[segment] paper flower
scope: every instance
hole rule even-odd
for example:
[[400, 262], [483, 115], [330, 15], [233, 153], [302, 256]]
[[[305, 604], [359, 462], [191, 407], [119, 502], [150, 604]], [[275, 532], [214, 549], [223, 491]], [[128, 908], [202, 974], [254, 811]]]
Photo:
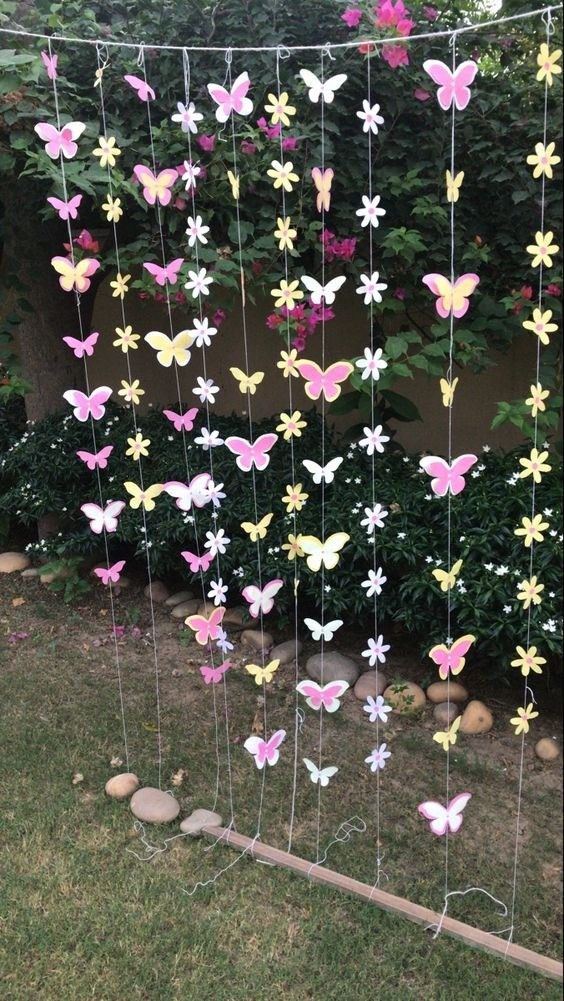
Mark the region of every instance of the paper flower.
[[198, 272], [192, 271], [188, 272], [188, 279], [184, 285], [184, 288], [191, 292], [194, 299], [200, 296], [209, 294], [209, 287], [213, 282], [213, 278], [209, 277], [205, 268], [201, 268]]
[[546, 659], [538, 655], [536, 645], [526, 649], [517, 645], [516, 650], [518, 656], [515, 660], [511, 661], [511, 666], [520, 668], [521, 672], [524, 677], [528, 677], [530, 670], [538, 674], [542, 674], [542, 669], [540, 665], [546, 663]]
[[129, 274], [123, 276], [119, 273], [118, 273], [115, 280], [110, 282], [110, 286], [113, 290], [112, 297], [118, 297], [122, 300], [124, 299], [125, 295], [129, 290], [128, 283], [131, 279], [131, 275]]
[[308, 498], [309, 494], [302, 491], [302, 484], [298, 482], [295, 486], [291, 485], [287, 485], [286, 490], [286, 494], [282, 497], [282, 501], [286, 504], [287, 513], [291, 513], [294, 511], [301, 511], [305, 502]]
[[[364, 427], [364, 438], [359, 440], [359, 446], [366, 449], [367, 454], [371, 456], [376, 452], [380, 453], [384, 453], [384, 444], [390, 440], [390, 436], [384, 435], [382, 425], [378, 425], [376, 428], [372, 429], [368, 427]], [[369, 373], [368, 364], [365, 369], [365, 372]], [[363, 372], [363, 379], [365, 377]]]
[[213, 558], [218, 554], [225, 555], [227, 547], [231, 541], [226, 535], [225, 531], [220, 528], [217, 532], [207, 531], [206, 534], [206, 540], [204, 544], [204, 548], [208, 549]]
[[136, 406], [138, 406], [140, 402], [140, 396], [145, 395], [145, 391], [140, 387], [140, 383], [137, 379], [130, 383], [125, 380], [121, 380], [122, 389], [118, 390], [118, 395], [122, 396], [126, 402], [131, 403]]
[[216, 430], [209, 430], [205, 427], [201, 428], [200, 436], [194, 439], [195, 443], [200, 445], [204, 451], [208, 451], [213, 448], [224, 444], [224, 440], [219, 436], [219, 432]]
[[197, 378], [197, 386], [191, 390], [196, 395], [197, 395], [202, 403], [207, 402], [214, 404], [216, 394], [219, 393], [219, 387], [214, 384], [212, 379], [205, 380], [199, 376]]
[[227, 633], [223, 628], [219, 627], [217, 630], [217, 636], [216, 645], [219, 650], [225, 654], [226, 653], [234, 649], [234, 644], [229, 641]]
[[531, 474], [535, 483], [540, 483], [542, 478], [542, 473], [550, 472], [552, 468], [546, 461], [549, 454], [547, 450], [540, 452], [536, 448], [532, 448], [529, 458], [519, 458], [519, 464], [524, 467], [519, 473], [519, 478], [525, 478]]
[[208, 243], [208, 240], [206, 234], [210, 232], [210, 227], [203, 225], [203, 221], [201, 216], [197, 215], [195, 219], [190, 216], [187, 221], [186, 234], [188, 237], [188, 245], [193, 248], [198, 241], [204, 245]]
[[534, 308], [532, 319], [523, 322], [522, 326], [526, 329], [531, 331], [537, 335], [542, 344], [548, 345], [550, 341], [549, 334], [553, 333], [558, 329], [558, 325], [550, 322], [553, 314], [551, 310], [542, 311], [538, 308]]
[[371, 302], [378, 303], [382, 303], [382, 297], [381, 292], [387, 289], [387, 284], [379, 282], [379, 274], [377, 271], [368, 276], [362, 273], [360, 276], [361, 285], [356, 289], [356, 293], [360, 295], [364, 295], [364, 304], [368, 306]]
[[140, 335], [133, 333], [131, 325], [127, 325], [124, 329], [117, 327], [114, 329], [117, 336], [116, 340], [112, 342], [114, 347], [121, 348], [123, 353], [127, 353], [131, 349], [137, 349], [137, 344], [136, 342], [140, 340]]
[[213, 600], [215, 606], [220, 606], [226, 602], [226, 596], [228, 589], [227, 585], [224, 585], [221, 577], [216, 581], [210, 581], [210, 589], [206, 596]]
[[298, 378], [299, 374], [298, 366], [296, 365], [297, 359], [297, 349], [292, 349], [289, 353], [283, 350], [280, 353], [281, 360], [277, 362], [277, 367], [282, 370], [282, 373], [285, 378], [293, 377]]
[[372, 722], [380, 721], [386, 723], [388, 719], [388, 714], [392, 712], [392, 707], [386, 704], [382, 695], [380, 695], [375, 699], [369, 695], [367, 698], [367, 702], [363, 707], [363, 711], [369, 714], [369, 721]]
[[363, 99], [363, 110], [356, 112], [356, 116], [363, 121], [363, 132], [366, 133], [372, 132], [374, 134], [378, 134], [378, 127], [384, 123], [384, 118], [379, 114], [380, 108], [379, 104], [370, 105], [369, 100]]
[[290, 533], [288, 536], [288, 542], [282, 545], [282, 550], [288, 553], [288, 561], [293, 561], [294, 559], [304, 557], [305, 553], [301, 546], [301, 535], [296, 536]]
[[533, 710], [533, 703], [529, 703], [526, 708], [522, 707], [517, 709], [517, 716], [511, 719], [510, 722], [515, 728], [515, 735], [518, 736], [529, 732], [529, 721], [539, 716], [538, 712]]
[[553, 172], [552, 167], [560, 162], [561, 158], [554, 154], [555, 147], [555, 143], [551, 142], [545, 148], [544, 143], [540, 142], [535, 145], [535, 153], [527, 156], [527, 164], [534, 167], [533, 178], [537, 179], [543, 175], [549, 179], [553, 179]]
[[282, 188], [287, 192], [292, 192], [292, 184], [299, 181], [299, 176], [293, 172], [293, 163], [289, 161], [282, 164], [277, 160], [273, 160], [271, 168], [267, 171], [267, 175], [273, 179], [275, 189]]
[[525, 400], [526, 405], [531, 407], [531, 413], [533, 418], [537, 418], [538, 412], [543, 412], [546, 410], [546, 406], [544, 402], [550, 395], [549, 390], [543, 390], [542, 384], [538, 383], [530, 387], [531, 396]]
[[276, 427], [276, 431], [283, 432], [283, 436], [286, 441], [290, 440], [292, 436], [301, 437], [301, 429], [307, 426], [307, 422], [300, 419], [302, 415], [300, 411], [294, 411], [291, 415], [284, 413], [279, 414], [280, 424]]
[[372, 508], [368, 507], [364, 508], [365, 518], [360, 521], [361, 526], [366, 527], [368, 535], [373, 535], [376, 528], [384, 528], [384, 519], [388, 516], [389, 512], [383, 508], [381, 504], [377, 503]]
[[294, 244], [293, 242], [297, 236], [297, 230], [291, 227], [291, 217], [282, 218], [278, 216], [277, 223], [277, 228], [274, 232], [274, 237], [279, 241], [278, 245], [280, 250], [288, 249], [292, 251]]
[[539, 266], [542, 261], [543, 266], [548, 268], [552, 266], [553, 260], [551, 255], [555, 255], [559, 250], [559, 246], [551, 243], [554, 235], [553, 231], [547, 231], [545, 235], [539, 231], [535, 235], [535, 243], [527, 246], [527, 252], [532, 255], [532, 259], [531, 266], [534, 268]]
[[289, 310], [293, 310], [297, 302], [304, 297], [304, 293], [299, 288], [300, 280], [295, 280], [289, 283], [284, 278], [280, 282], [280, 287], [271, 291], [271, 295], [275, 296], [275, 308], [284, 306]]
[[383, 664], [386, 662], [386, 653], [390, 650], [390, 645], [384, 643], [383, 635], [381, 634], [374, 638], [368, 638], [368, 648], [362, 652], [362, 657], [367, 658], [370, 666], [374, 667], [377, 662]]
[[379, 206], [381, 196], [377, 195], [372, 198], [364, 195], [362, 197], [363, 207], [356, 211], [356, 215], [360, 217], [362, 227], [368, 226], [369, 224], [376, 228], [379, 224], [379, 217], [386, 215], [386, 210]]
[[102, 205], [102, 209], [106, 212], [106, 217], [108, 222], [118, 222], [123, 214], [123, 210], [121, 206], [121, 198], [113, 198], [108, 194], [105, 201]]
[[518, 588], [517, 599], [523, 602], [523, 610], [527, 610], [531, 604], [536, 605], [540, 604], [542, 601], [541, 593], [544, 589], [544, 585], [537, 583], [537, 576], [533, 575], [530, 580], [524, 580], [518, 584]]
[[370, 569], [368, 572], [368, 579], [362, 582], [361, 586], [366, 589], [366, 597], [369, 598], [375, 595], [380, 595], [382, 592], [382, 587], [387, 581], [387, 577], [383, 575], [383, 571], [381, 567], [378, 567], [376, 571]]
[[213, 326], [210, 326], [207, 317], [204, 317], [201, 321], [196, 318], [193, 321], [194, 329], [190, 331], [191, 334], [194, 338], [194, 346], [198, 348], [208, 347], [211, 346], [211, 339], [217, 332], [217, 328]]
[[561, 56], [561, 50], [554, 50], [550, 52], [547, 42], [540, 45], [540, 50], [537, 56], [537, 64], [539, 68], [536, 77], [537, 81], [541, 82], [545, 80], [548, 86], [552, 86], [554, 76], [562, 73], [562, 68], [557, 64]]
[[186, 191], [190, 191], [192, 188], [196, 188], [197, 179], [201, 172], [201, 168], [197, 165], [193, 165], [190, 161], [184, 161], [184, 170], [181, 175], [181, 179], [186, 182], [185, 187]]
[[183, 132], [188, 133], [196, 134], [198, 130], [196, 122], [203, 120], [203, 115], [195, 110], [195, 106], [192, 101], [186, 106], [180, 102], [177, 103], [178, 112], [171, 116], [171, 120], [180, 124]]
[[269, 103], [265, 104], [265, 111], [271, 116], [270, 121], [273, 126], [280, 124], [286, 126], [290, 126], [290, 116], [296, 115], [296, 108], [288, 104], [289, 96], [287, 92], [282, 92], [278, 97], [270, 93], [266, 96]]
[[379, 770], [383, 770], [387, 759], [391, 756], [391, 752], [387, 751], [387, 743], [382, 743], [378, 748], [374, 748], [370, 755], [365, 759], [365, 763], [369, 764], [371, 772], [375, 773]]
[[104, 168], [108, 167], [114, 167], [116, 163], [116, 158], [121, 155], [121, 151], [116, 145], [116, 141], [115, 137], [111, 136], [107, 138], [103, 137], [99, 137], [99, 146], [93, 150], [93, 155], [100, 158], [100, 167]]
[[129, 446], [125, 454], [130, 457], [135, 461], [139, 460], [141, 456], [148, 457], [148, 447], [150, 444], [150, 439], [144, 439], [142, 432], [138, 431], [134, 438], [128, 438], [127, 442]]
[[355, 363], [356, 367], [360, 369], [362, 373], [362, 379], [366, 380], [371, 377], [374, 382], [379, 380], [381, 371], [387, 368], [387, 362], [383, 357], [383, 352], [381, 348], [377, 348], [373, 353], [367, 346], [364, 350], [364, 357], [357, 359]]
[[549, 526], [549, 522], [544, 522], [542, 514], [537, 514], [531, 519], [527, 517], [523, 517], [521, 523], [523, 528], [518, 528], [513, 532], [517, 536], [523, 536], [523, 540], [525, 547], [530, 548], [533, 542], [540, 542], [544, 541], [544, 535], [542, 534]]

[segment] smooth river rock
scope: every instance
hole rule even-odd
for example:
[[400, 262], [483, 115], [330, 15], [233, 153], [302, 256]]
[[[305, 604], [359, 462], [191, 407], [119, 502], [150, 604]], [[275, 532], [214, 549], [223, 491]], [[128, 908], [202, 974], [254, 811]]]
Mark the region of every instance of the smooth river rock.
[[468, 698], [468, 693], [464, 686], [457, 682], [451, 680], [450, 684], [446, 681], [440, 681], [430, 684], [426, 690], [426, 696], [432, 703], [437, 704], [449, 701], [454, 702], [465, 702]]
[[145, 787], [135, 792], [130, 803], [130, 808], [135, 817], [144, 822], [161, 824], [168, 823], [176, 819], [180, 810], [180, 805], [174, 797], [167, 793], [151, 787]]
[[23, 553], [15, 552], [5, 552], [0, 555], [0, 573], [10, 573], [25, 570], [30, 564], [30, 560], [28, 556]]
[[189, 590], [182, 590], [184, 591], [176, 592], [165, 599], [164, 603], [166, 607], [172, 608], [182, 603], [194, 599], [194, 593]]
[[190, 615], [196, 614], [200, 603], [198, 599], [191, 599], [182, 602], [174, 606], [171, 611], [171, 616], [176, 619], [184, 619]]
[[438, 724], [443, 727], [448, 728], [460, 713], [460, 708], [455, 702], [442, 702], [434, 706], [433, 713], [433, 717]]
[[303, 650], [303, 643], [299, 640], [291, 639], [274, 646], [270, 652], [271, 659], [279, 659], [281, 665], [289, 664], [295, 661], [297, 653], [298, 656]]
[[127, 799], [139, 789], [140, 782], [136, 774], [127, 772], [115, 775], [106, 782], [105, 789], [106, 794], [112, 798], [119, 800]]
[[542, 761], [555, 761], [560, 755], [560, 749], [556, 740], [549, 737], [539, 739], [535, 746], [535, 753]]
[[341, 680], [348, 682], [349, 686], [353, 687], [359, 676], [359, 667], [352, 659], [336, 651], [330, 651], [324, 653], [323, 662], [323, 682], [322, 678], [322, 654], [315, 654], [306, 661], [306, 671], [310, 678], [321, 684], [325, 684], [332, 681]]
[[358, 679], [354, 687], [354, 694], [357, 699], [364, 702], [368, 697], [377, 698], [378, 695], [382, 695], [388, 686], [388, 682], [384, 674], [378, 671], [378, 683], [376, 683], [376, 675], [374, 669], [362, 674]]
[[221, 827], [223, 822], [220, 814], [204, 809], [196, 809], [192, 814], [183, 820], [180, 825], [181, 832], [192, 836], [196, 836], [200, 835], [203, 827], [212, 826]]
[[485, 704], [477, 700], [472, 700], [468, 704], [462, 715], [460, 726], [460, 732], [467, 734], [475, 735], [487, 733], [492, 727], [494, 722], [492, 713]]
[[156, 580], [145, 586], [143, 594], [147, 598], [152, 598], [152, 601], [156, 603], [163, 603], [170, 596], [170, 592], [167, 586], [161, 581]]
[[243, 644], [250, 647], [255, 650], [262, 651], [260, 650], [268, 651], [272, 648], [274, 640], [271, 634], [265, 631], [262, 633], [259, 631], [244, 629], [240, 635], [240, 639]]
[[414, 683], [410, 682], [399, 682], [390, 686], [385, 690], [384, 695], [385, 700], [393, 707], [393, 712], [398, 714], [409, 715], [417, 712], [425, 706], [426, 702], [426, 698], [425, 693], [421, 687]]

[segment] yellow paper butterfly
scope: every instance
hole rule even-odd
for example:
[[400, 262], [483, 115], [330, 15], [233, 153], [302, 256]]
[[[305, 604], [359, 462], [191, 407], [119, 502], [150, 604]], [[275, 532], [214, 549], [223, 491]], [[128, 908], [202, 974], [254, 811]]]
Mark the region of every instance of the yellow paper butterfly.
[[339, 554], [344, 545], [349, 541], [350, 537], [347, 533], [339, 532], [331, 535], [323, 542], [318, 538], [314, 536], [302, 536], [300, 540], [300, 544], [304, 552], [307, 556], [307, 564], [312, 571], [319, 571], [322, 564], [327, 569], [332, 569], [339, 563]]
[[432, 574], [439, 584], [442, 592], [446, 593], [455, 586], [456, 580], [457, 577], [463, 564], [462, 559], [457, 560], [448, 572], [439, 568], [433, 570]]
[[227, 170], [227, 177], [231, 186], [232, 195], [235, 200], [239, 200], [240, 194], [240, 180], [239, 176], [234, 174], [231, 170]]
[[243, 522], [241, 525], [242, 529], [249, 535], [252, 542], [256, 542], [260, 539], [264, 539], [267, 533], [267, 529], [271, 522], [273, 517], [273, 513], [268, 513], [256, 524], [249, 522]]
[[451, 383], [445, 378], [440, 378], [440, 386], [443, 406], [448, 408], [452, 406], [454, 395], [459, 379], [457, 376]]
[[145, 511], [150, 511], [154, 509], [155, 505], [155, 498], [159, 496], [163, 490], [163, 485], [156, 483], [143, 489], [133, 482], [129, 481], [124, 483], [124, 487], [131, 496], [130, 505], [133, 509], [138, 509], [142, 504]]
[[446, 177], [447, 199], [449, 203], [457, 202], [459, 198], [460, 189], [465, 175], [463, 171], [453, 176], [450, 170], [446, 170]]
[[237, 367], [231, 367], [230, 372], [239, 384], [239, 389], [241, 393], [245, 393], [249, 392], [253, 396], [256, 392], [257, 386], [261, 384], [264, 378], [264, 372], [258, 371], [249, 375], [245, 373]]
[[459, 729], [462, 717], [459, 715], [453, 722], [450, 728], [446, 731], [438, 731], [433, 736], [433, 740], [440, 744], [445, 751], [456, 743], [458, 731]]
[[257, 685], [259, 685], [264, 682], [269, 683], [272, 679], [280, 663], [280, 659], [275, 659], [270, 662], [264, 667], [260, 667], [259, 665], [251, 664], [245, 665], [246, 671], [253, 676]]
[[158, 331], [152, 331], [146, 334], [144, 339], [151, 347], [157, 351], [157, 361], [164, 367], [170, 367], [174, 360], [178, 366], [183, 367], [190, 361], [191, 354], [189, 348], [193, 341], [193, 336], [187, 329], [179, 333], [172, 339], [167, 335]]
[[333, 169], [329, 168], [322, 170], [318, 167], [314, 167], [311, 172], [317, 193], [316, 205], [318, 212], [329, 211], [331, 199], [331, 190], [334, 173]]

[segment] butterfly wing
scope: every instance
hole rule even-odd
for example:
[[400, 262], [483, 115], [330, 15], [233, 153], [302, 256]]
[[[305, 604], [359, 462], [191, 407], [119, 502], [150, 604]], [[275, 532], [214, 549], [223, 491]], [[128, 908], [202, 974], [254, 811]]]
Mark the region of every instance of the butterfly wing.
[[349, 687], [349, 684], [345, 681], [338, 680], [324, 685], [321, 691], [321, 702], [328, 713], [332, 713], [338, 710], [341, 704], [340, 698]]
[[111, 396], [112, 394], [112, 389], [106, 386], [102, 386], [93, 390], [89, 398], [89, 403], [90, 411], [94, 420], [98, 420], [105, 415], [105, 405]]
[[105, 469], [108, 464], [108, 459], [113, 451], [114, 446], [110, 445], [102, 448], [97, 454], [97, 463], [100, 469]]
[[425, 456], [420, 461], [420, 466], [426, 473], [432, 477], [431, 484], [431, 488], [435, 494], [442, 497], [446, 494], [449, 488], [450, 478], [450, 468], [447, 462], [439, 456]]
[[341, 383], [345, 382], [354, 370], [354, 366], [350, 363], [345, 361], [341, 361], [331, 364], [322, 374], [322, 388], [326, 401], [330, 403], [334, 402], [341, 394]]
[[457, 279], [452, 290], [452, 310], [453, 314], [456, 318], [460, 318], [465, 315], [469, 307], [469, 297], [475, 290], [480, 281], [479, 276], [473, 273], [466, 273]]
[[230, 97], [230, 101], [234, 111], [244, 116], [248, 116], [253, 111], [253, 105], [250, 99], [246, 96], [251, 85], [248, 73], [245, 71], [237, 77], [232, 86]]
[[323, 85], [317, 76], [312, 72], [304, 68], [299, 71], [300, 76], [308, 89], [308, 97], [313, 104], [318, 102], [323, 90]]
[[[310, 293], [312, 302], [316, 305], [320, 305], [323, 296], [324, 290], [323, 286], [314, 278], [307, 275], [301, 276], [301, 282]], [[312, 362], [311, 364], [316, 364]]]
[[168, 481], [163, 484], [163, 489], [167, 494], [175, 499], [177, 508], [182, 511], [189, 512], [192, 504], [192, 493], [189, 486], [179, 481]]
[[472, 60], [467, 60], [460, 64], [455, 71], [453, 82], [453, 93], [455, 105], [458, 111], [464, 110], [467, 107], [471, 97], [470, 85], [473, 83], [478, 71], [478, 65]]
[[431, 832], [438, 836], [442, 836], [446, 833], [448, 826], [448, 816], [447, 809], [441, 804], [435, 801], [426, 801], [418, 805], [417, 809], [419, 814], [428, 820]]
[[296, 691], [303, 695], [306, 699], [307, 703], [312, 709], [319, 710], [322, 704], [322, 694], [323, 690], [319, 684], [310, 680], [306, 680], [299, 683], [296, 687]]
[[286, 730], [280, 729], [273, 734], [265, 745], [264, 751], [266, 760], [270, 766], [275, 765], [279, 759], [279, 749], [286, 736]]
[[156, 178], [151, 169], [143, 164], [134, 165], [133, 172], [138, 181], [143, 185], [143, 195], [149, 204], [154, 205], [156, 200], [158, 187]]
[[[323, 554], [322, 558], [324, 564], [327, 569], [332, 569], [338, 564], [340, 551], [349, 540], [350, 536], [343, 532], [333, 533], [333, 534], [327, 538], [323, 544]], [[303, 541], [302, 546], [303, 549]]]
[[195, 634], [196, 642], [201, 645], [205, 645], [210, 640], [210, 621], [204, 615], [196, 615], [187, 616], [185, 623]]
[[166, 269], [154, 263], [148, 262], [143, 262], [143, 268], [147, 270], [149, 274], [153, 277], [158, 285], [162, 286], [166, 285], [167, 275]]
[[226, 446], [232, 454], [236, 455], [236, 464], [242, 471], [247, 472], [251, 469], [254, 459], [254, 455], [253, 448], [249, 441], [241, 437], [235, 436], [230, 436], [224, 440]]
[[337, 276], [332, 279], [325, 285], [323, 295], [327, 305], [332, 305], [335, 301], [336, 294], [344, 284], [346, 281], [346, 276]]
[[256, 685], [261, 685], [264, 680], [269, 680], [266, 677], [266, 672], [263, 668], [258, 665], [250, 663], [245, 665], [245, 670], [254, 678]]
[[90, 522], [90, 530], [96, 534], [101, 534], [104, 528], [103, 509], [98, 505], [94, 503], [85, 503], [79, 508]]
[[324, 625], [325, 633], [325, 640], [331, 641], [335, 633], [343, 624], [343, 620], [333, 620]]
[[320, 570], [323, 554], [323, 544], [320, 539], [314, 536], [302, 536], [300, 540], [300, 545], [307, 557], [306, 561], [308, 566], [312, 571], [316, 572]]
[[322, 91], [325, 103], [329, 104], [333, 102], [336, 91], [347, 81], [347, 74], [337, 74], [325, 80], [323, 86]]
[[310, 631], [314, 641], [318, 641], [322, 638], [327, 639], [326, 632], [325, 634], [326, 627], [322, 625], [318, 622], [310, 618], [304, 618], [304, 623]]
[[255, 735], [253, 735], [246, 739], [243, 746], [255, 759], [256, 768], [262, 769], [265, 763], [266, 757], [265, 751], [266, 747], [265, 741], [261, 738]]
[[426, 60], [423, 64], [423, 68], [438, 87], [437, 97], [440, 107], [446, 112], [451, 106], [454, 96], [454, 78], [452, 70], [444, 63], [438, 60]]
[[257, 470], [262, 471], [267, 467], [270, 461], [270, 455], [268, 454], [278, 439], [278, 435], [273, 433], [266, 433], [258, 437], [255, 441], [252, 447], [254, 464]]
[[332, 483], [335, 477], [335, 473], [344, 460], [343, 457], [335, 457], [326, 464], [322, 472], [323, 477], [326, 483], [328, 484]]
[[231, 93], [222, 86], [211, 84], [207, 84], [207, 90], [212, 98], [218, 106], [216, 110], [216, 118], [218, 122], [223, 123], [227, 122], [232, 109], [232, 100]]
[[317, 783], [321, 774], [318, 768], [311, 760], [307, 758], [303, 758], [303, 762], [310, 773], [310, 778], [313, 783]]
[[472, 794], [468, 792], [463, 792], [454, 797], [449, 803], [447, 809], [447, 822], [451, 833], [456, 833], [461, 827], [463, 820], [463, 812], [470, 799], [472, 798]]
[[450, 480], [450, 489], [453, 495], [459, 494], [465, 487], [466, 483], [463, 475], [478, 461], [477, 456], [470, 454], [463, 454], [454, 460], [450, 469], [449, 482]]
[[273, 579], [265, 584], [262, 590], [262, 609], [264, 614], [268, 614], [274, 606], [274, 599], [280, 590], [284, 585], [284, 581], [281, 579]]
[[324, 467], [322, 467], [316, 462], [312, 460], [303, 460], [302, 463], [308, 472], [312, 475], [313, 481], [316, 484], [320, 484], [324, 476]]

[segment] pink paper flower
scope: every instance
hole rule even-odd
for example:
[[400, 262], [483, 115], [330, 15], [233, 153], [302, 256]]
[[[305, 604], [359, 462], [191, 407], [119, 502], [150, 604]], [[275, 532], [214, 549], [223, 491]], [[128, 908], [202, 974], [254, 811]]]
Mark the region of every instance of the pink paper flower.
[[216, 144], [216, 135], [202, 135], [197, 138], [197, 142], [201, 149], [205, 152], [213, 152], [215, 148]]
[[382, 47], [382, 57], [393, 70], [401, 66], [405, 66], [409, 65], [409, 57], [407, 48], [401, 44], [395, 43], [385, 43]]
[[348, 8], [341, 16], [341, 20], [343, 20], [347, 26], [352, 29], [357, 28], [362, 18], [362, 10], [355, 8]]

